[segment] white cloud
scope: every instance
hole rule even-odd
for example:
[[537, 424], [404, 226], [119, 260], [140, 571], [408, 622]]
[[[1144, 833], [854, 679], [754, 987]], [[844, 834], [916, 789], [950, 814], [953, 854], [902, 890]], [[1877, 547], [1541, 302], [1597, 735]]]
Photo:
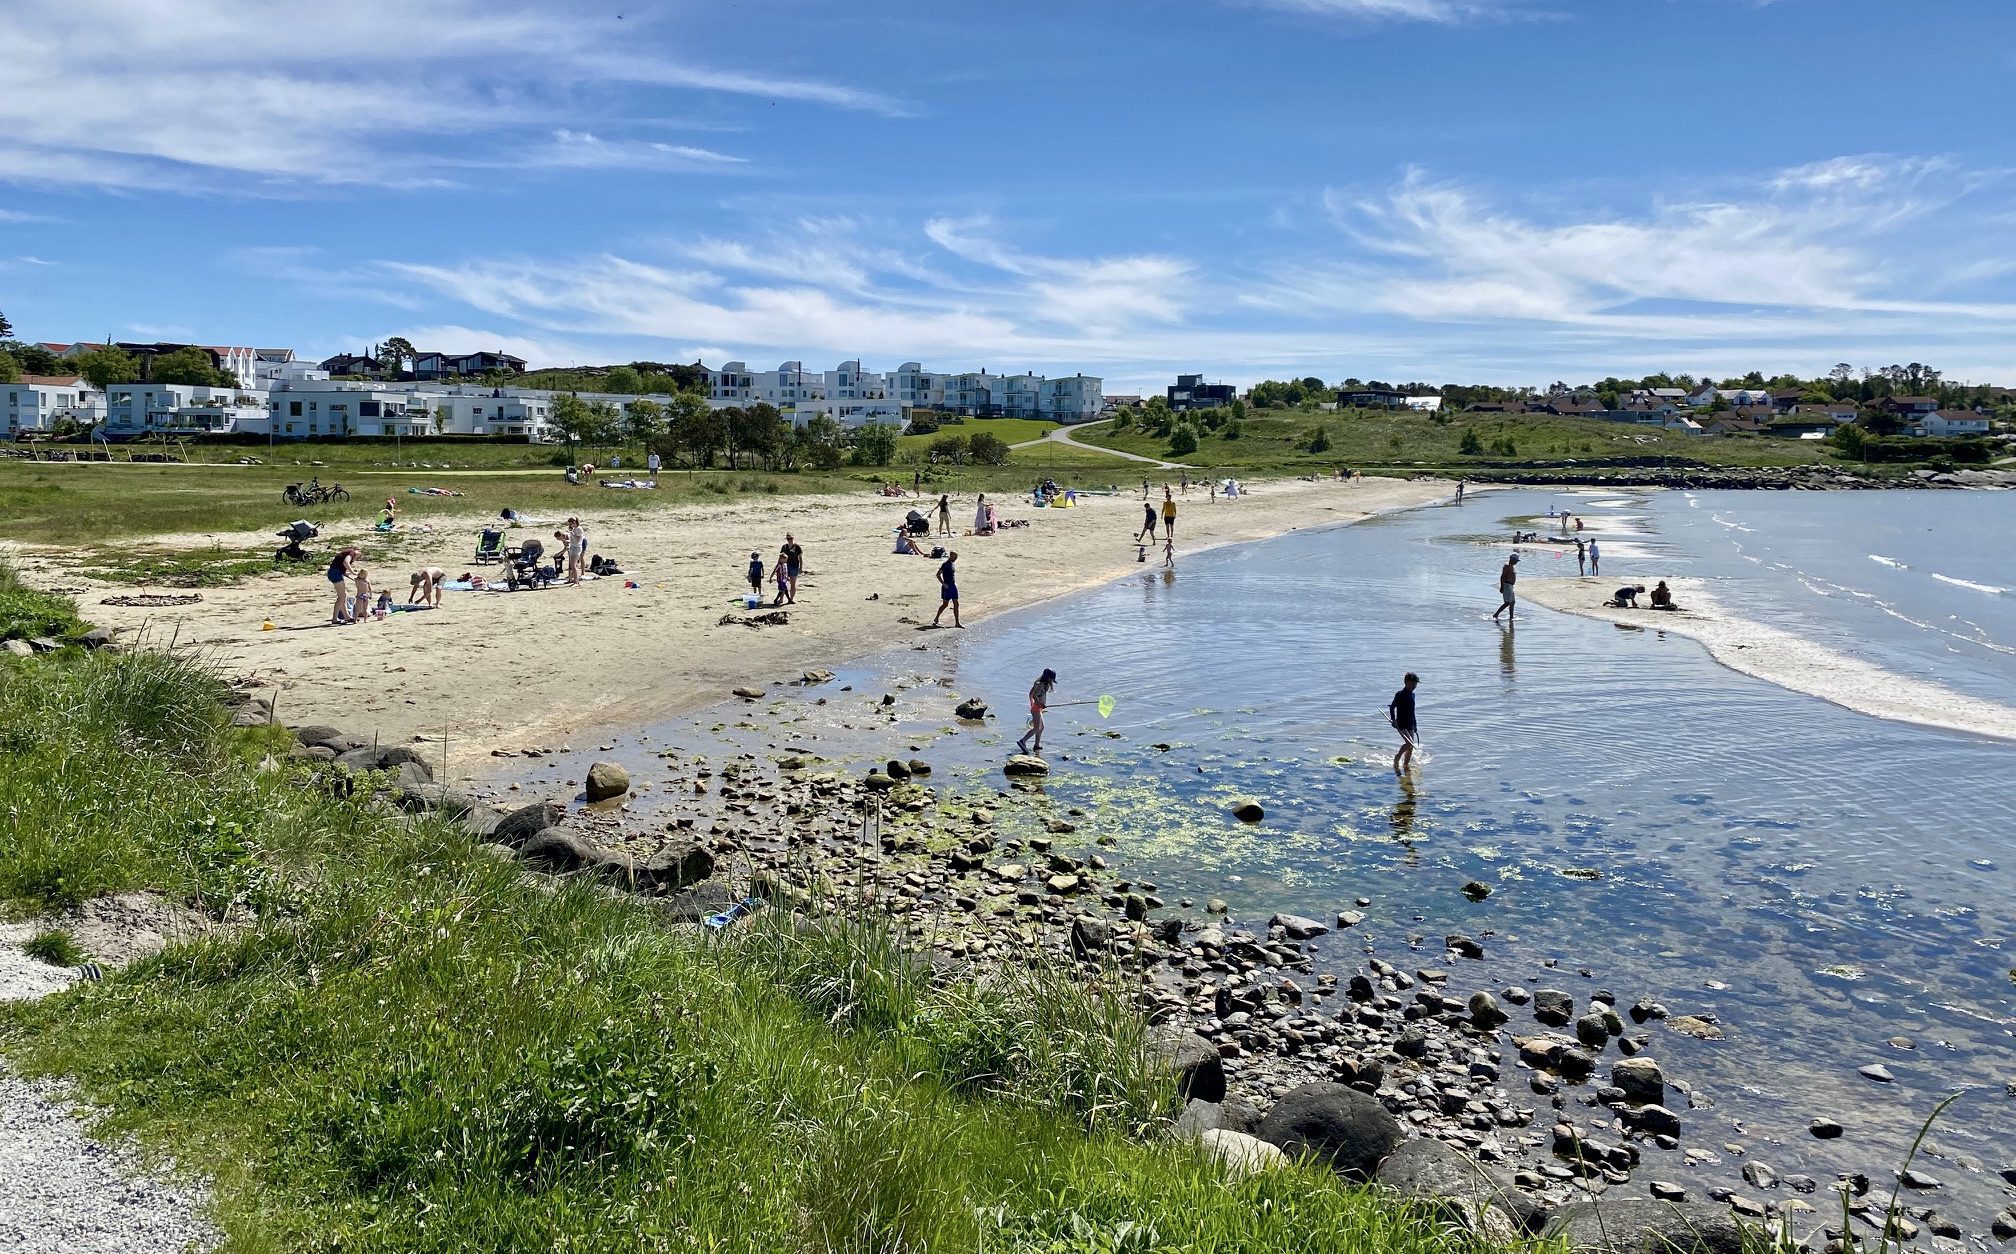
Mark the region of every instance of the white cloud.
[[606, 139], [591, 132], [563, 129], [554, 131], [549, 143], [523, 154], [524, 164], [576, 169], [635, 169], [725, 172], [748, 162], [745, 158], [700, 147], [645, 140]]
[[1480, 19], [1499, 19], [1530, 14], [1517, 0], [1230, 0], [1248, 7], [1259, 7], [1326, 18], [1341, 18], [1365, 21], [1404, 21], [1453, 24]]
[[[165, 9], [151, 0], [18, 0], [0, 9], [0, 128], [10, 140], [0, 151], [0, 179], [119, 188], [215, 192], [266, 192], [304, 183], [413, 182], [411, 156], [451, 153], [457, 163], [517, 156], [527, 132], [592, 136], [581, 124], [605, 115], [611, 89], [643, 85], [899, 113], [901, 105], [879, 94], [815, 80], [685, 64], [656, 50], [668, 41], [646, 16], [620, 23], [544, 7], [491, 7], [474, 0], [358, 0], [305, 15], [256, 0], [183, 0]], [[733, 163], [726, 155], [699, 148], [597, 139], [595, 146], [555, 141], [542, 155], [643, 168], [698, 169]]]

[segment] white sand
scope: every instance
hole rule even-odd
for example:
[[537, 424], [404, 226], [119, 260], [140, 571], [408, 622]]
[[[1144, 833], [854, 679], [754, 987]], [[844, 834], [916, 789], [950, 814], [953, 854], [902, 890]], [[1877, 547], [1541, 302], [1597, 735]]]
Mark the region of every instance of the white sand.
[[[73, 589], [88, 620], [201, 648], [232, 676], [256, 676], [283, 721], [324, 723], [397, 742], [416, 736], [445, 737], [467, 771], [490, 749], [556, 744], [568, 731], [597, 724], [640, 722], [727, 697], [733, 687], [785, 681], [891, 646], [940, 645], [961, 633], [917, 631], [938, 608], [935, 560], [893, 554], [891, 532], [912, 505], [931, 514], [935, 499], [846, 496], [742, 498], [727, 504], [669, 506], [661, 512], [596, 516], [594, 489], [584, 489], [580, 506], [594, 553], [616, 557], [626, 575], [569, 588], [511, 593], [447, 593], [444, 608], [348, 626], [327, 626], [332, 593], [321, 567], [300, 566], [232, 588], [204, 590], [201, 605], [168, 609], [105, 608], [100, 597], [147, 590], [81, 580], [69, 554], [17, 548], [15, 558], [37, 583]], [[1161, 564], [1159, 541], [1142, 567], [1130, 540], [1143, 512], [1138, 493], [1086, 500], [1072, 510], [1037, 510], [1021, 498], [997, 498], [1003, 518], [1029, 518], [1030, 526], [985, 537], [927, 538], [955, 549], [966, 623]], [[1242, 501], [1212, 503], [1201, 487], [1178, 499], [1178, 563], [1204, 548], [1345, 521], [1448, 496], [1444, 482], [1367, 479], [1354, 484], [1290, 480], [1261, 483]], [[718, 626], [724, 613], [743, 613], [744, 569], [753, 548], [771, 565], [787, 530], [805, 547], [805, 576], [788, 627]], [[471, 563], [477, 529], [495, 514], [472, 512], [465, 527], [437, 524], [433, 538], [408, 545], [396, 566], [372, 570], [373, 584], [404, 600], [410, 571], [424, 565], [499, 573]], [[149, 542], [203, 548], [276, 543], [265, 533], [157, 537]], [[971, 496], [952, 502], [955, 530], [971, 527]], [[554, 549], [550, 527], [508, 533], [515, 539], [536, 535]]]
[[2016, 741], [2016, 708], [1960, 693], [1941, 685], [1899, 674], [1786, 630], [1744, 619], [1720, 604], [1703, 580], [1675, 579], [1668, 581], [1682, 610], [1674, 612], [1606, 608], [1603, 603], [1624, 580], [1614, 577], [1521, 579], [1519, 597], [1550, 609], [1630, 626], [1669, 632], [1699, 641], [1717, 661], [1739, 672], [1879, 718]]

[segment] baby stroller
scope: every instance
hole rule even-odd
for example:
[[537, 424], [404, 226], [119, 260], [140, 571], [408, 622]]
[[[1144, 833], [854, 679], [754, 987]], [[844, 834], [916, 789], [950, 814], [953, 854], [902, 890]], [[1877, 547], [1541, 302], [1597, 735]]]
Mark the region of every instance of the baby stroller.
[[911, 536], [929, 535], [931, 527], [929, 520], [921, 513], [915, 509], [911, 509], [906, 516], [905, 528]]
[[514, 591], [524, 588], [548, 588], [559, 578], [560, 572], [557, 562], [552, 564], [541, 564], [544, 551], [542, 541], [528, 540], [523, 545], [506, 548], [505, 559], [507, 564], [506, 579], [508, 589]]
[[320, 529], [306, 520], [298, 520], [275, 534], [287, 542], [274, 553], [274, 563], [277, 567], [283, 560], [294, 561], [311, 561], [311, 556], [302, 546], [302, 541], [317, 538]]
[[486, 528], [482, 530], [473, 560], [478, 563], [498, 562], [504, 560], [505, 548], [503, 531], [495, 528]]

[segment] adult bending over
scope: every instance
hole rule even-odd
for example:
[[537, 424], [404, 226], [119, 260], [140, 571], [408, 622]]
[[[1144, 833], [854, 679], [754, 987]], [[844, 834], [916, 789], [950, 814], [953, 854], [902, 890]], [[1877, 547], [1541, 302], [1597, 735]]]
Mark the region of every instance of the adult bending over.
[[331, 622], [335, 624], [351, 623], [349, 584], [353, 570], [362, 559], [358, 549], [351, 547], [340, 550], [334, 557], [326, 573], [334, 592], [334, 605]]
[[1612, 598], [1605, 603], [1606, 607], [1615, 608], [1639, 608], [1636, 601], [1637, 595], [1646, 591], [1644, 585], [1630, 585], [1620, 587], [1615, 591]]

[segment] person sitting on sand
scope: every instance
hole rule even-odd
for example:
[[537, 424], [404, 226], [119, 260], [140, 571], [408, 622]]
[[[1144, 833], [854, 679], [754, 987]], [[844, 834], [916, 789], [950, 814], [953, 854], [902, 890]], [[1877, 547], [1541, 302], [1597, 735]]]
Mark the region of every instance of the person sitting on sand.
[[913, 537], [904, 529], [897, 529], [895, 533], [896, 537], [894, 553], [901, 555], [916, 555], [923, 556], [928, 555], [918, 545]]
[[1612, 599], [1606, 602], [1605, 606], [1611, 608], [1639, 608], [1636, 601], [1636, 596], [1647, 591], [1643, 585], [1621, 586], [1614, 593]]
[[1673, 600], [1672, 593], [1665, 581], [1660, 580], [1650, 593], [1650, 608], [1662, 611], [1677, 611], [1679, 608]]

